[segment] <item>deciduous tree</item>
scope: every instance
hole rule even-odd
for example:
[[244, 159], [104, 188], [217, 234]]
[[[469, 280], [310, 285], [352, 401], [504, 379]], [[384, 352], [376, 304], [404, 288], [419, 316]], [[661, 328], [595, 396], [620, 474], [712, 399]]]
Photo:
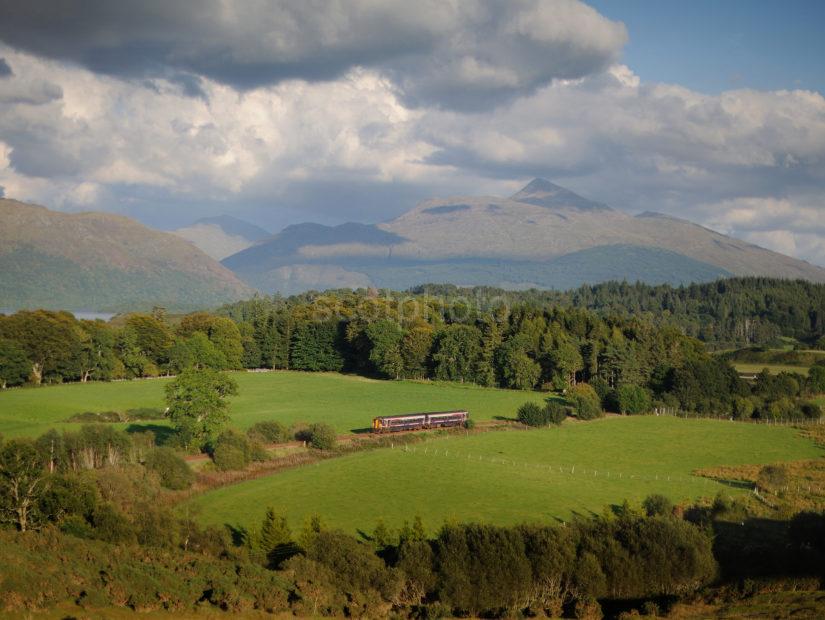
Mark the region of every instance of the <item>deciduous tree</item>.
[[167, 415], [185, 440], [192, 445], [203, 446], [215, 440], [229, 421], [227, 397], [237, 394], [238, 385], [231, 377], [211, 369], [191, 370], [183, 372], [166, 386]]

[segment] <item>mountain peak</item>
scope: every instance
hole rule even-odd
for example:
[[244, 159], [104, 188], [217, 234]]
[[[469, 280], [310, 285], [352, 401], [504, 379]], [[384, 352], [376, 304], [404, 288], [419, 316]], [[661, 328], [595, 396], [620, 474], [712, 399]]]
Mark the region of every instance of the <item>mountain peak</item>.
[[555, 184], [550, 181], [543, 178], [535, 178], [517, 193], [522, 194], [530, 194], [540, 192], [551, 192], [565, 189]]
[[542, 178], [536, 178], [509, 199], [513, 201], [554, 209], [568, 208], [591, 211], [596, 210], [612, 210], [607, 205], [587, 199], [569, 190]]
[[240, 219], [233, 216], [223, 214], [217, 216], [200, 218], [192, 225], [212, 225], [220, 227], [225, 233], [245, 238], [251, 242], [255, 242], [270, 237], [271, 233], [260, 227]]

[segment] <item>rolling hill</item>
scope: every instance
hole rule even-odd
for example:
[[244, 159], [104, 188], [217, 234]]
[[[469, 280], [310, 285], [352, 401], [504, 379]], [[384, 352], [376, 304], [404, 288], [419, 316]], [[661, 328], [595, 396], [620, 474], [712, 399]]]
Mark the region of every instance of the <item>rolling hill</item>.
[[212, 217], [201, 218], [189, 226], [174, 230], [173, 233], [188, 240], [215, 260], [219, 260], [245, 249], [270, 236], [269, 232], [248, 222], [226, 215]]
[[256, 288], [290, 294], [310, 289], [373, 286], [401, 289], [425, 282], [447, 282], [459, 285], [491, 285], [506, 288], [565, 288], [612, 279], [675, 284], [713, 280], [720, 277], [758, 275], [825, 282], [825, 269], [715, 232], [688, 221], [656, 213], [632, 215], [589, 200], [548, 181], [537, 178], [510, 198], [467, 196], [428, 200], [391, 221], [375, 225], [351, 224], [330, 227], [313, 224], [290, 226], [267, 240], [224, 259], [223, 264]]
[[253, 291], [230, 271], [188, 242], [174, 235], [150, 229], [124, 216], [101, 213], [68, 214], [8, 199], [0, 199], [0, 309], [34, 308], [108, 311], [131, 310], [159, 305], [175, 310], [209, 307], [251, 295]]

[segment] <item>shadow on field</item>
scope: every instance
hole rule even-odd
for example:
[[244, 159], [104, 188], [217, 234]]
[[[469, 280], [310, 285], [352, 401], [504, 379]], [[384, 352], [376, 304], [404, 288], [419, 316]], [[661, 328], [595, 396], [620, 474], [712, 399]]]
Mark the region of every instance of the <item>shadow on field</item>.
[[734, 488], [739, 489], [745, 490], [749, 490], [749, 491], [754, 489], [754, 483], [750, 481], [732, 479], [710, 478], [712, 480], [720, 484]]
[[166, 426], [154, 424], [131, 424], [125, 428], [126, 432], [131, 434], [149, 431], [154, 434], [155, 442], [156, 446], [162, 446], [167, 444], [176, 433], [173, 428]]
[[350, 432], [356, 434], [367, 434], [371, 433], [372, 429], [368, 427], [366, 428], [362, 428], [350, 429]]

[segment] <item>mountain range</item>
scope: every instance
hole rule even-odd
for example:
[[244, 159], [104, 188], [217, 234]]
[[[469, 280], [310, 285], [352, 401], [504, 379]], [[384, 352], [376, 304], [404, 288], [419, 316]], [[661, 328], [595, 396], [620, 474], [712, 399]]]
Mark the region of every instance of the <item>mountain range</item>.
[[211, 257], [220, 260], [247, 248], [271, 236], [269, 232], [255, 225], [228, 215], [221, 215], [213, 217], [202, 218], [188, 226], [174, 230], [173, 233], [191, 242]]
[[229, 270], [190, 243], [175, 235], [150, 229], [127, 217], [105, 213], [63, 213], [9, 199], [0, 199], [0, 309], [37, 308], [104, 311], [132, 310], [159, 305], [174, 311], [208, 307], [250, 296], [255, 292]]
[[392, 220], [378, 224], [347, 223], [336, 226], [306, 223], [289, 226], [276, 235], [231, 216], [208, 217], [171, 233], [151, 229], [125, 216], [103, 213], [63, 213], [9, 199], [0, 199], [0, 310], [37, 307], [108, 312], [161, 305], [174, 310], [212, 307], [260, 292], [293, 294], [312, 289], [374, 287], [403, 289], [424, 283], [497, 286], [503, 288], [571, 288], [582, 284], [618, 280], [676, 284], [707, 281], [730, 276], [757, 275], [825, 282], [825, 269], [709, 230], [688, 221], [656, 213], [633, 215], [587, 199], [546, 180], [536, 179], [511, 197], [467, 196], [428, 200]]
[[292, 294], [311, 289], [376, 286], [401, 289], [427, 282], [496, 286], [504, 288], [567, 288], [609, 280], [680, 284], [733, 276], [757, 275], [825, 282], [825, 269], [718, 233], [688, 221], [657, 213], [629, 214], [578, 195], [545, 179], [536, 179], [508, 199], [491, 196], [463, 196], [428, 200], [391, 221], [373, 225], [350, 223], [332, 227], [309, 223], [290, 226], [273, 236], [223, 259], [222, 263], [251, 285], [263, 291]]

